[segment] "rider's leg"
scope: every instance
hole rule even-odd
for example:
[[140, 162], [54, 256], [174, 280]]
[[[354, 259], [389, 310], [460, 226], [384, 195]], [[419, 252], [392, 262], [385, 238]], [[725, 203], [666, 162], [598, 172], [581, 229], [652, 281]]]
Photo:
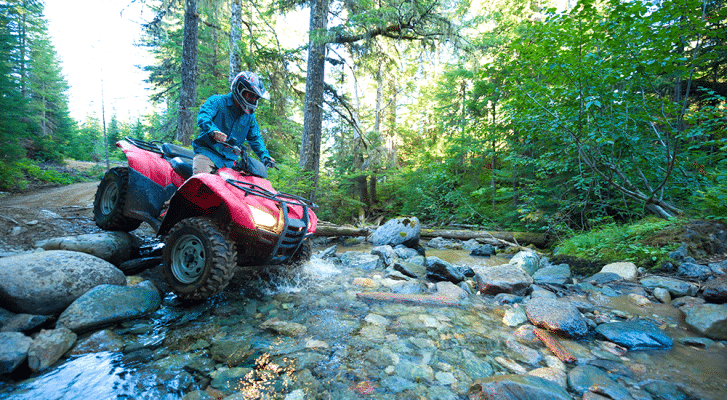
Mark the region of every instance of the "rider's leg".
[[204, 173], [213, 173], [215, 165], [213, 161], [208, 157], [204, 155], [200, 154], [195, 154], [193, 158], [193, 174]]

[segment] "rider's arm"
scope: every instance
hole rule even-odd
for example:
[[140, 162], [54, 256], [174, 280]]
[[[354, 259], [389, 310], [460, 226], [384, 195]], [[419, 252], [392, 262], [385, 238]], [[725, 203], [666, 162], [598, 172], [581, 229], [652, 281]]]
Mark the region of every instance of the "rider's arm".
[[265, 158], [271, 158], [267, 150], [265, 145], [261, 133], [260, 135], [259, 127], [254, 114], [250, 115], [251, 119], [250, 127], [248, 132], [246, 138], [252, 149], [258, 156], [260, 160], [264, 162]]

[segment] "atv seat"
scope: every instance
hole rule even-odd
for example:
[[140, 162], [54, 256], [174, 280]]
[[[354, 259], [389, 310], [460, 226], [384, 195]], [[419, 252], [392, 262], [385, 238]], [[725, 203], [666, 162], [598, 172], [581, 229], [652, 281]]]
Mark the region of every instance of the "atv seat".
[[193, 154], [192, 150], [187, 149], [180, 146], [168, 143], [164, 143], [162, 146], [162, 150], [165, 156], [169, 158], [180, 157], [183, 159], [193, 159]]
[[191, 164], [180, 157], [175, 157], [170, 160], [171, 167], [185, 180], [189, 179], [193, 174], [193, 168]]

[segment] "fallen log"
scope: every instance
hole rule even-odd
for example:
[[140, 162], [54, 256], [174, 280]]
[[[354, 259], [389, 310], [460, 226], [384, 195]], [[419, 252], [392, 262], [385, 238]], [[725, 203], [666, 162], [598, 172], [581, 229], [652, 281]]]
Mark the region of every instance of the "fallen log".
[[533, 332], [557, 358], [563, 362], [569, 363], [576, 362], [577, 358], [564, 346], [552, 335], [547, 331], [543, 329], [539, 328], [534, 328]]
[[317, 236], [367, 236], [373, 232], [368, 228], [363, 227], [345, 226], [337, 225], [323, 221], [318, 221], [315, 234]]
[[442, 237], [448, 239], [452, 239], [467, 240], [474, 239], [486, 244], [487, 243], [495, 245], [500, 244], [505, 244], [517, 247], [531, 245], [541, 248], [549, 247], [550, 242], [544, 234], [531, 232], [516, 232], [494, 231], [448, 230], [450, 229], [422, 229], [420, 234], [422, 238], [427, 238]]

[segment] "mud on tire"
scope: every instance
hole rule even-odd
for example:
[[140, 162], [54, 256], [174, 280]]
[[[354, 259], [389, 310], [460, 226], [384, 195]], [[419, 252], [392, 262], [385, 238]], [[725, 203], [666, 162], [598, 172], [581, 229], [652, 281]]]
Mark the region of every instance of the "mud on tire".
[[138, 228], [142, 221], [131, 218], [123, 215], [128, 189], [128, 167], [116, 167], [106, 172], [97, 189], [94, 201], [94, 219], [97, 226], [104, 230], [129, 232]]
[[220, 227], [211, 219], [204, 217], [195, 217], [182, 220], [174, 226], [166, 237], [163, 258], [163, 269], [166, 280], [173, 292], [183, 299], [188, 300], [201, 300], [219, 293], [227, 286], [232, 278], [237, 262], [237, 252], [234, 242], [230, 240], [226, 230]]

